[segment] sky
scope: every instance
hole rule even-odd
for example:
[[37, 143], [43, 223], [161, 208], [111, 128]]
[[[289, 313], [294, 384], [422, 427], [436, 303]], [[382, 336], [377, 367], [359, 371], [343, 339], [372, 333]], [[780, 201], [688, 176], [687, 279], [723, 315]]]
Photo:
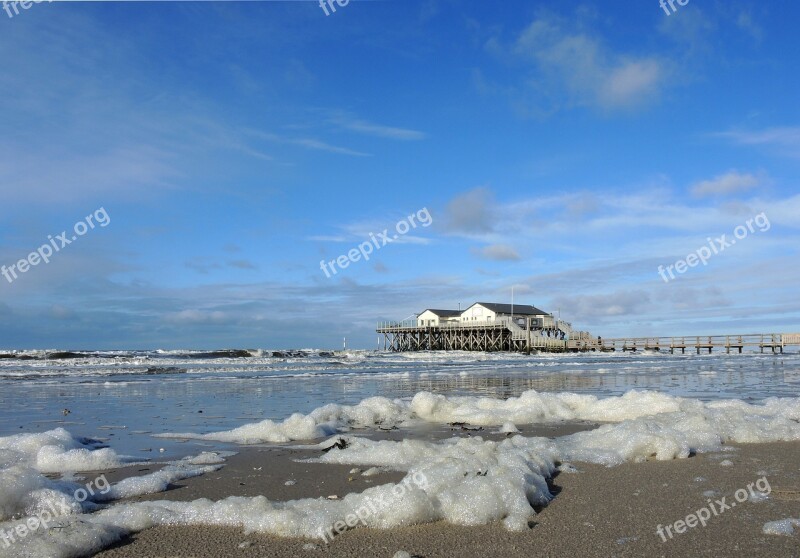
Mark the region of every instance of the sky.
[[476, 301], [511, 303], [535, 305], [601, 337], [800, 331], [798, 237], [800, 222], [800, 36], [796, 32], [800, 4], [787, 0], [765, 2], [696, 0], [664, 10], [657, 1], [353, 0], [327, 15], [317, 2], [43, 2], [0, 17], [0, 261], [0, 347], [10, 349], [307, 348], [376, 347], [376, 321], [405, 319], [427, 308], [463, 308]]

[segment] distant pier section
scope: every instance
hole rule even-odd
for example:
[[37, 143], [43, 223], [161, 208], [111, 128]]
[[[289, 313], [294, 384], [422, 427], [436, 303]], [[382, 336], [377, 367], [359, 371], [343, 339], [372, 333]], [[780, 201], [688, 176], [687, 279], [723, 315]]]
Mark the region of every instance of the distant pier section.
[[713, 349], [724, 349], [726, 353], [736, 352], [742, 353], [745, 348], [758, 349], [762, 353], [769, 351], [773, 353], [783, 353], [786, 346], [800, 345], [800, 333], [758, 333], [756, 334], [696, 336], [664, 337], [641, 337], [619, 338], [589, 340], [585, 342], [568, 342], [567, 349], [581, 351], [588, 350], [611, 351], [637, 351], [644, 350], [678, 352], [684, 353], [688, 350], [694, 351], [698, 354], [705, 352], [711, 353]]
[[785, 346], [800, 345], [800, 333], [763, 333], [723, 335], [606, 338], [596, 337], [585, 331], [574, 331], [571, 324], [533, 306], [491, 303], [475, 303], [464, 311], [427, 309], [411, 320], [396, 322], [378, 322], [376, 332], [383, 337], [383, 349], [396, 352], [410, 351], [439, 350], [534, 352], [615, 352], [656, 351], [710, 353], [715, 349], [741, 353], [746, 349], [783, 354]]

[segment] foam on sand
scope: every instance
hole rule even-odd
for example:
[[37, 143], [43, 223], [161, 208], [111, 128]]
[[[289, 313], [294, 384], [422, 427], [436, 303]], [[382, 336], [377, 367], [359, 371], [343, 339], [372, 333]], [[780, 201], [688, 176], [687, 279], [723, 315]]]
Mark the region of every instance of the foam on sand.
[[779, 535], [790, 536], [794, 534], [795, 528], [800, 528], [800, 519], [789, 518], [787, 519], [779, 520], [765, 523], [762, 530], [764, 534], [771, 535]]
[[[76, 507], [73, 514], [58, 519], [60, 528], [38, 529], [5, 550], [9, 556], [66, 557], [92, 553], [128, 534], [159, 525], [217, 525], [282, 536], [321, 537], [329, 527], [351, 516], [367, 527], [386, 528], [443, 520], [457, 525], [478, 525], [500, 520], [510, 530], [526, 530], [538, 507], [552, 500], [547, 481], [562, 463], [587, 462], [613, 466], [624, 462], [686, 458], [694, 452], [719, 450], [727, 442], [759, 442], [800, 439], [800, 399], [770, 399], [757, 406], [741, 401], [704, 402], [651, 392], [629, 392], [623, 396], [604, 398], [566, 393], [548, 395], [529, 390], [516, 399], [500, 400], [484, 397], [446, 397], [424, 392], [407, 401], [374, 397], [352, 406], [326, 405], [306, 415], [296, 414], [283, 421], [264, 421], [213, 434], [174, 435], [242, 443], [315, 439], [333, 433], [335, 437], [316, 444], [322, 454], [312, 461], [382, 468], [406, 473], [402, 482], [377, 486], [333, 500], [322, 497], [276, 503], [264, 497], [229, 497], [216, 502], [204, 498], [191, 502], [155, 501], [113, 504], [90, 514], [106, 501], [97, 497], [90, 507]], [[0, 471], [0, 502], [14, 502], [2, 516], [36, 513], [32, 494], [46, 490], [64, 495], [67, 490], [52, 485], [35, 466], [51, 467], [50, 459], [39, 460], [43, 447], [53, 447], [62, 454], [81, 449], [82, 443], [60, 429], [29, 438], [0, 439], [0, 447], [10, 447], [14, 453]], [[499, 427], [511, 434], [515, 425], [565, 420], [585, 420], [610, 422], [598, 428], [552, 439], [514, 435], [497, 442], [476, 437], [451, 439], [435, 442], [407, 439], [399, 441], [375, 440], [340, 433], [358, 429], [431, 422], [462, 422]], [[181, 475], [200, 474], [209, 467], [219, 467], [218, 456], [205, 454], [169, 465], [157, 473], [120, 482], [108, 492], [110, 500], [161, 489]], [[113, 454], [104, 454], [103, 459], [121, 459]], [[88, 454], [83, 463], [94, 463], [94, 457]], [[0, 524], [6, 531], [14, 524]]]
[[[112, 541], [126, 533], [131, 533], [159, 525], [220, 525], [282, 536], [323, 537], [327, 528], [349, 517], [356, 517], [367, 527], [384, 528], [443, 520], [462, 525], [477, 525], [501, 519], [507, 528], [516, 530], [525, 529], [534, 514], [533, 505], [544, 505], [551, 499], [546, 480], [554, 471], [552, 459], [539, 457], [529, 448], [470, 439], [453, 440], [438, 444], [420, 442], [415, 445], [416, 452], [402, 463], [395, 459], [386, 459], [394, 468], [403, 467], [408, 473], [401, 483], [377, 486], [333, 500], [321, 497], [273, 503], [263, 496], [249, 498], [231, 497], [215, 502], [205, 499], [188, 502], [161, 501], [120, 504], [87, 516], [71, 518], [59, 528], [34, 532], [11, 548], [12, 556], [71, 556], [63, 550], [74, 547], [75, 541], [86, 538], [86, 550], [96, 549], [97, 541]], [[350, 459], [363, 459], [363, 451], [376, 449], [357, 445], [360, 439], [352, 438], [352, 445], [342, 450], [332, 450], [325, 455], [340, 453], [352, 454]], [[392, 456], [397, 456], [410, 441], [404, 441], [390, 451]]]
[[62, 427], [42, 433], [26, 433], [0, 438], [0, 467], [4, 468], [20, 464], [28, 464], [43, 473], [51, 473], [107, 469], [121, 467], [136, 460], [120, 456], [113, 449], [101, 447], [99, 442], [82, 438], [75, 438]]
[[[248, 424], [232, 430], [205, 434], [187, 433], [162, 434], [161, 437], [191, 438], [240, 443], [287, 442], [295, 440], [310, 440], [355, 429], [414, 425], [419, 422], [444, 423], [462, 422], [482, 426], [505, 426], [507, 431], [513, 425], [547, 423], [569, 421], [621, 422], [640, 418], [662, 416], [651, 428], [677, 428], [688, 433], [704, 431], [703, 422], [709, 422], [720, 442], [729, 441], [748, 442], [790, 440], [799, 440], [800, 398], [772, 398], [757, 406], [736, 399], [705, 402], [649, 391], [631, 391], [621, 396], [602, 398], [571, 393], [545, 393], [529, 390], [517, 397], [504, 400], [487, 397], [452, 397], [424, 392], [417, 393], [410, 401], [373, 397], [351, 406], [331, 404], [319, 408], [306, 415], [298, 413], [281, 422], [269, 420]], [[705, 440], [703, 445], [709, 445], [712, 440]]]
[[[133, 459], [117, 455], [112, 449], [99, 447], [97, 442], [81, 438], [75, 438], [63, 429], [58, 429], [36, 434], [21, 434], [0, 438], [0, 522], [11, 520], [11, 523], [0, 523], [0, 535], [15, 528], [21, 517], [23, 526], [28, 518], [55, 517], [60, 518], [92, 512], [102, 508], [104, 503], [128, 497], [164, 491], [171, 483], [218, 470], [230, 452], [206, 452], [199, 455], [168, 463], [158, 471], [142, 476], [129, 477], [112, 486], [101, 476], [103, 483], [96, 479], [87, 485], [76, 481], [73, 472], [117, 468], [132, 464]], [[49, 479], [45, 473], [64, 472], [60, 480]], [[49, 556], [33, 552], [30, 556]], [[30, 541], [36, 541], [32, 532]], [[20, 541], [15, 545], [26, 546]]]

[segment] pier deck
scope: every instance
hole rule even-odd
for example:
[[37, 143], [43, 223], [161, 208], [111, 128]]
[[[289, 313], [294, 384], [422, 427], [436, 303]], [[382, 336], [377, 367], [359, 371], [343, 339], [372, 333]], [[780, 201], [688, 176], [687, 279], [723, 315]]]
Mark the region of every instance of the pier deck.
[[620, 350], [625, 352], [652, 351], [684, 352], [694, 350], [698, 354], [705, 352], [711, 353], [715, 349], [725, 349], [726, 353], [734, 352], [741, 353], [746, 349], [783, 353], [786, 346], [800, 345], [800, 333], [766, 333], [722, 335], [642, 337], [602, 338], [580, 338], [564, 339], [544, 335], [539, 331], [523, 328], [508, 320], [495, 322], [443, 324], [435, 326], [418, 326], [414, 324], [385, 322], [377, 325], [376, 332], [383, 335], [384, 349], [396, 352], [430, 350], [498, 351], [533, 352], [580, 352], [591, 351], [612, 352]]
[[562, 352], [567, 350], [565, 340], [552, 336], [544, 336], [538, 331], [524, 329], [506, 318], [490, 322], [472, 322], [453, 324], [443, 324], [436, 326], [419, 326], [411, 324], [389, 322], [378, 324], [376, 331], [384, 336], [384, 349], [397, 352], [427, 350], [503, 351], [529, 351], [537, 350], [553, 352]]
[[567, 342], [569, 346], [578, 350], [621, 351], [634, 351], [643, 350], [675, 352], [679, 349], [682, 354], [688, 350], [694, 350], [698, 354], [705, 352], [711, 353], [715, 349], [725, 349], [726, 353], [735, 352], [742, 353], [745, 348], [758, 349], [763, 353], [765, 349], [774, 353], [784, 351], [784, 347], [794, 345], [800, 345], [800, 334], [778, 333], [759, 333], [753, 334], [666, 337], [638, 337], [599, 339]]

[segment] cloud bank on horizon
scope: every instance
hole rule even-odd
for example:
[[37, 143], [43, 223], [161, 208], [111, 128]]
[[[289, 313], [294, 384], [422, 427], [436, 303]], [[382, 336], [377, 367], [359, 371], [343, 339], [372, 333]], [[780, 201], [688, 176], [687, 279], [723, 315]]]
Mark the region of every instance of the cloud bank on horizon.
[[[402, 318], [428, 307], [451, 308], [477, 301], [517, 301], [556, 311], [579, 328], [604, 336], [799, 331], [800, 126], [798, 36], [791, 27], [800, 7], [787, 0], [764, 4], [691, 2], [667, 17], [656, 2], [633, 6], [599, 2], [421, 2], [356, 2], [326, 18], [314, 2], [208, 3], [46, 3], [1, 23], [0, 43], [7, 55], [0, 78], [2, 134], [0, 138], [0, 265], [11, 266], [101, 206], [114, 218], [45, 264], [34, 265], [11, 283], [0, 276], [0, 335], [2, 348], [338, 347], [345, 335], [350, 346], [375, 347], [375, 321]], [[320, 269], [320, 260], [331, 260], [397, 224], [424, 206], [430, 211], [432, 226], [415, 228], [329, 278]], [[657, 271], [764, 213], [770, 230], [749, 236], [665, 283]]]

